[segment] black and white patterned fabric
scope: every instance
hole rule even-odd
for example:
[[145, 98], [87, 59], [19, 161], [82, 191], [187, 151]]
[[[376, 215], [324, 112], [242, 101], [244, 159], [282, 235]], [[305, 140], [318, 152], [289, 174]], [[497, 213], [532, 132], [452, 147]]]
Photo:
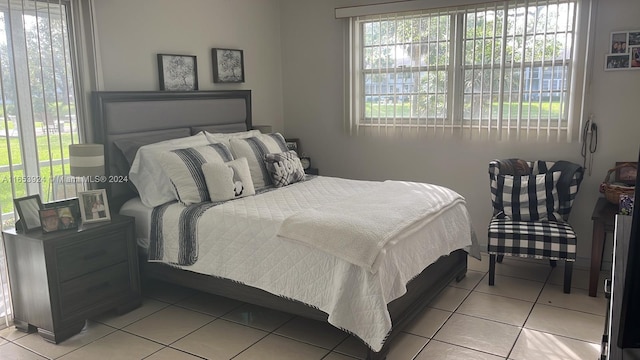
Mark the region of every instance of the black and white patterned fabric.
[[552, 221], [515, 221], [507, 219], [499, 219], [495, 218], [490, 222], [488, 230], [489, 238], [488, 253], [495, 254], [543, 259], [576, 261], [576, 235], [573, 229], [568, 223]]
[[[515, 209], [504, 211], [508, 207], [514, 208], [517, 203], [531, 205], [532, 193], [539, 199], [542, 195], [539, 185], [533, 186], [530, 182], [526, 182], [527, 190], [517, 188], [517, 180], [508, 184], [513, 188], [505, 191], [504, 178], [511, 175], [504, 175], [501, 168], [501, 161], [495, 160], [490, 163], [489, 170], [492, 202], [494, 214], [488, 228], [488, 250], [489, 254], [551, 259], [558, 260], [575, 261], [576, 255], [576, 235], [571, 225], [567, 222], [572, 205], [582, 180], [584, 170], [579, 165], [564, 161], [554, 162], [538, 161], [529, 163], [533, 173], [526, 178], [544, 179], [544, 192], [549, 195], [548, 187], [553, 183], [555, 190], [553, 201], [553, 209], [550, 208], [551, 201], [545, 201], [548, 213], [547, 219], [539, 219], [530, 215], [540, 211], [537, 204], [534, 211], [530, 205], [527, 209], [520, 209], [520, 214], [529, 213], [529, 220], [525, 220], [520, 216], [507, 216], [509, 211], [516, 212]], [[520, 194], [516, 202], [513, 194]], [[522, 181], [519, 186], [524, 186]]]
[[266, 168], [263, 157], [267, 154], [284, 152], [288, 151], [284, 137], [278, 133], [270, 133], [244, 139], [230, 139], [230, 144], [233, 155], [236, 159], [243, 157], [247, 158], [252, 179], [255, 189], [257, 190], [272, 184], [271, 176]]
[[233, 160], [232, 154], [227, 146], [221, 143], [217, 143], [198, 147], [173, 150], [163, 153], [161, 157], [161, 165], [164, 171], [170, 179], [178, 200], [185, 205], [198, 203], [211, 200], [204, 175], [202, 171], [202, 165], [211, 162], [227, 162]]
[[272, 182], [275, 187], [282, 187], [305, 179], [305, 173], [299, 158], [296, 152], [292, 150], [286, 152], [267, 154], [264, 157], [265, 166], [271, 177]]
[[496, 216], [513, 220], [533, 221], [542, 220], [556, 220], [561, 217], [558, 212], [559, 208], [559, 199], [556, 185], [560, 177], [560, 172], [555, 172], [546, 174], [517, 176], [511, 175], [497, 175], [491, 183], [493, 203], [498, 203], [502, 210]]

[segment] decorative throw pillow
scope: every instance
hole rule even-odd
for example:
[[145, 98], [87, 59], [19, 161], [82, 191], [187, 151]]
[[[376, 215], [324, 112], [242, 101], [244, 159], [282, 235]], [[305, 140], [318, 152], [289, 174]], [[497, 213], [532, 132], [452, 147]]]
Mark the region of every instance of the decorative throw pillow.
[[555, 172], [536, 175], [515, 176], [509, 175], [498, 175], [492, 186], [496, 188], [496, 192], [495, 196], [499, 196], [502, 200], [502, 214], [497, 216], [503, 217], [517, 221], [534, 221], [543, 220], [562, 221], [562, 217], [558, 214], [559, 204], [558, 194], [556, 185], [560, 177], [561, 172]]
[[200, 146], [208, 145], [209, 142], [203, 133], [183, 138], [167, 140], [147, 145], [140, 147], [136, 153], [133, 163], [129, 172], [129, 180], [137, 187], [142, 203], [148, 207], [154, 207], [176, 199], [176, 196], [170, 180], [159, 164], [161, 155], [170, 150]]
[[164, 152], [161, 157], [160, 165], [169, 178], [174, 188], [178, 200], [185, 205], [209, 201], [210, 199], [205, 178], [202, 169], [202, 164], [213, 162], [217, 162], [224, 163], [233, 159], [230, 150], [223, 144], [219, 143], [199, 147], [180, 149]]
[[255, 189], [252, 181], [248, 163], [246, 158], [240, 158], [226, 163], [214, 162], [206, 163], [202, 165], [202, 169], [211, 201], [224, 201], [237, 198], [254, 195]]
[[272, 183], [277, 187], [282, 187], [305, 179], [305, 173], [301, 163], [295, 151], [291, 150], [286, 152], [267, 154], [265, 154], [264, 159], [265, 166], [271, 177]]
[[229, 133], [215, 133], [204, 131], [205, 136], [206, 136], [210, 143], [223, 143], [228, 146], [230, 146], [230, 139], [243, 139], [252, 137], [257, 136], [261, 134], [259, 130], [249, 130], [249, 131]]
[[253, 183], [257, 190], [272, 184], [271, 178], [264, 164], [264, 155], [274, 153], [278, 153], [288, 151], [284, 137], [278, 133], [262, 134], [254, 137], [243, 139], [230, 139], [231, 150], [235, 158], [247, 157], [247, 159]]

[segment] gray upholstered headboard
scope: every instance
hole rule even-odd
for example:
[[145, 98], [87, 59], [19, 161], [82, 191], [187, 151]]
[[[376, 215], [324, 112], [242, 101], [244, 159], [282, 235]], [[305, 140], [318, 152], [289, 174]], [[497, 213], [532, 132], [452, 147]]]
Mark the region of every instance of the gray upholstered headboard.
[[[236, 132], [251, 129], [251, 90], [238, 90], [236, 91], [206, 91], [184, 92], [150, 91], [93, 92], [94, 142], [105, 144], [105, 169], [108, 176], [121, 176], [128, 175], [128, 167], [124, 168], [122, 155], [113, 142], [125, 138], [157, 137], [162, 139], [184, 137], [205, 130], [212, 132]], [[111, 201], [110, 205], [115, 212], [127, 200], [136, 195], [130, 183], [104, 183]]]

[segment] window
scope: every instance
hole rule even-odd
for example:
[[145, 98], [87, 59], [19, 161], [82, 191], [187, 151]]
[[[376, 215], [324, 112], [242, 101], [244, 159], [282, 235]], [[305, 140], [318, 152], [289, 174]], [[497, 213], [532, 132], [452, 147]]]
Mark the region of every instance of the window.
[[575, 57], [578, 0], [504, 1], [479, 5], [378, 15], [351, 17], [351, 94], [350, 127], [356, 133], [453, 135], [465, 138], [560, 141], [573, 138], [573, 128], [580, 122], [574, 114], [574, 83], [577, 67]]
[[[76, 113], [75, 79], [70, 32], [70, 2], [65, 0], [47, 1], [23, 0], [0, 0], [0, 228], [13, 226], [16, 219], [13, 207], [13, 199], [29, 195], [39, 194], [44, 202], [75, 196], [76, 185], [69, 186], [61, 180], [69, 172], [68, 161], [68, 144], [79, 143], [78, 120]], [[0, 328], [7, 323], [10, 316], [9, 295], [3, 249], [0, 245], [0, 318], [4, 317], [4, 324], [0, 324]]]

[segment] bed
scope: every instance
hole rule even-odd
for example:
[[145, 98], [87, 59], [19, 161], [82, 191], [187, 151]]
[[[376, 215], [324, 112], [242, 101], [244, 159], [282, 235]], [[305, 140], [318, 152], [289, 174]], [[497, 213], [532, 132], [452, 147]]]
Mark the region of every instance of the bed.
[[[310, 175], [306, 180], [280, 188], [265, 188], [253, 195], [213, 205], [206, 203], [187, 206], [173, 202], [152, 208], [144, 205], [129, 183], [117, 181], [105, 182], [112, 210], [135, 217], [140, 247], [142, 276], [175, 283], [203, 291], [329, 323], [362, 339], [369, 348], [368, 359], [384, 359], [395, 336], [452, 280], [460, 280], [465, 276], [468, 251], [477, 255], [477, 246], [463, 201], [447, 202], [430, 221], [415, 222], [401, 233], [388, 237], [393, 240], [382, 247], [384, 256], [373, 256], [366, 259], [348, 257], [349, 252], [331, 251], [331, 244], [315, 247], [313, 242], [297, 241], [294, 230], [311, 226], [305, 217], [319, 218], [335, 211], [335, 207], [356, 209], [363, 206], [359, 201], [365, 193], [391, 194], [401, 187], [416, 192], [433, 193], [431, 185], [401, 182], [369, 182]], [[252, 129], [251, 94], [249, 90], [233, 91], [161, 92], [95, 92], [93, 98], [95, 141], [105, 145], [105, 168], [109, 179], [125, 179], [131, 166], [131, 155], [122, 150], [121, 143], [141, 138], [169, 139], [185, 137], [204, 131], [211, 133], [233, 133]], [[191, 246], [197, 250], [182, 257], [184, 245], [180, 236], [170, 234], [184, 216], [186, 207], [207, 221], [191, 221], [197, 243]], [[434, 241], [422, 241], [426, 233], [434, 234]], [[267, 276], [255, 276], [250, 267]], [[357, 305], [361, 307], [357, 317], [352, 309]], [[357, 250], [354, 256], [368, 252]], [[247, 266], [258, 261], [261, 266]]]

